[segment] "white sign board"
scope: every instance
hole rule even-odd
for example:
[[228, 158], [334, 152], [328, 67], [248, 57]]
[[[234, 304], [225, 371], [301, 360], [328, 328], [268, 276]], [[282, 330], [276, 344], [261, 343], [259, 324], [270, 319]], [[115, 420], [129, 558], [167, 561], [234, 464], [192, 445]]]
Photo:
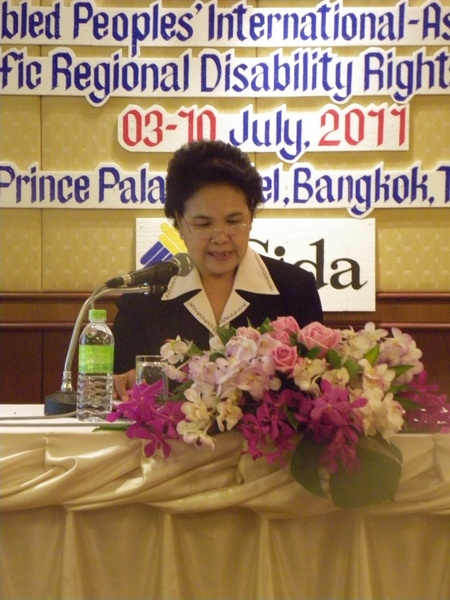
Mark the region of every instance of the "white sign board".
[[[375, 311], [376, 280], [375, 257], [375, 219], [365, 219], [361, 221], [347, 218], [343, 219], [304, 219], [300, 218], [280, 219], [267, 219], [260, 218], [254, 220], [250, 236], [250, 245], [258, 253], [296, 264], [310, 271], [315, 275], [324, 311]], [[147, 218], [136, 220], [136, 267], [140, 269], [147, 265], [166, 260], [178, 252], [185, 252], [186, 248], [175, 230], [165, 219]]]

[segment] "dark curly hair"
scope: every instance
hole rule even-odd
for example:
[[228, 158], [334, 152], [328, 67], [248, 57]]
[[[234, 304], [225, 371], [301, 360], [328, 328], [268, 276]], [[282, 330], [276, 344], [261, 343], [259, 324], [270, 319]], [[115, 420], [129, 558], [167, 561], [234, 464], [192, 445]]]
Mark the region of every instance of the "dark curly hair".
[[233, 145], [217, 140], [202, 140], [186, 144], [176, 151], [169, 163], [166, 177], [165, 198], [165, 216], [175, 222], [177, 215], [183, 216], [185, 203], [196, 191], [209, 184], [227, 184], [238, 187], [245, 195], [248, 207], [253, 217], [256, 207], [262, 202], [262, 178], [246, 154]]

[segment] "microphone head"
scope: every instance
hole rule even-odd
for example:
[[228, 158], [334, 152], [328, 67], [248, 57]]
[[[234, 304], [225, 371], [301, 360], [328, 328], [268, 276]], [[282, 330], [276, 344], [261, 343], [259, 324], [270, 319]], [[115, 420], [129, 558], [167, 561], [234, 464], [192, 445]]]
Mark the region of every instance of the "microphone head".
[[172, 261], [176, 263], [178, 267], [178, 271], [177, 275], [181, 276], [185, 276], [189, 274], [192, 270], [194, 266], [193, 261], [187, 253], [179, 253], [174, 255]]

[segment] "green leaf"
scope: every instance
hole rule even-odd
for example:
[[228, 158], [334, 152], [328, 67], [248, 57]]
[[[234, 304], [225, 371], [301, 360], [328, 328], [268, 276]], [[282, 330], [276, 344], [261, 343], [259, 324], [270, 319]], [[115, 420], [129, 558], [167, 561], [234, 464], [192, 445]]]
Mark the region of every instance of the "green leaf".
[[390, 369], [394, 370], [396, 374], [396, 378], [400, 377], [402, 375], [408, 371], [412, 368], [412, 365], [398, 365], [394, 366], [389, 366], [389, 370]]
[[342, 366], [342, 362], [339, 353], [335, 350], [332, 349], [327, 352], [326, 357], [327, 360], [333, 369], [340, 369]]
[[408, 398], [403, 397], [399, 394], [398, 396], [394, 394], [395, 400], [399, 402], [405, 411], [406, 410], [419, 410], [423, 405], [419, 402], [417, 402]]
[[303, 357], [305, 357], [306, 356], [308, 352], [308, 348], [303, 344], [301, 342], [297, 342], [297, 350], [298, 356]]
[[190, 342], [189, 345], [189, 350], [188, 352], [189, 356], [197, 355], [201, 355], [205, 352], [199, 348], [194, 342]]
[[293, 454], [291, 462], [291, 472], [295, 480], [312, 493], [318, 496], [326, 498], [326, 494], [323, 489], [320, 478], [319, 471], [319, 462], [324, 446], [315, 442], [311, 434], [305, 434], [300, 441]]
[[395, 396], [410, 389], [408, 385], [406, 384], [394, 384], [396, 385], [391, 385], [388, 391], [392, 393]]
[[295, 431], [297, 431], [299, 427], [300, 424], [298, 420], [295, 416], [295, 414], [293, 410], [285, 406], [284, 408], [284, 412], [290, 424]]
[[289, 337], [290, 343], [291, 346], [299, 348], [298, 347], [298, 338], [297, 340], [298, 334], [296, 333], [291, 333]]
[[[271, 320], [267, 317], [264, 321], [257, 329], [259, 333], [263, 334], [274, 330], [273, 326], [271, 324]], [[249, 327], [254, 327], [250, 324], [249, 322]]]
[[224, 345], [226, 345], [231, 338], [235, 335], [237, 329], [233, 328], [221, 327], [217, 327], [217, 334]]
[[375, 449], [380, 452], [384, 452], [395, 457], [401, 464], [403, 459], [402, 454], [399, 448], [392, 443], [383, 438], [383, 436], [378, 431], [375, 435], [362, 438], [359, 443], [361, 447], [366, 447], [370, 448]]
[[117, 422], [107, 423], [97, 426], [93, 431], [107, 430], [111, 430], [126, 431], [130, 426], [131, 422], [129, 421], [125, 423], [123, 422]]
[[183, 401], [185, 400], [184, 393], [186, 390], [192, 386], [193, 382], [192, 380], [189, 380], [176, 386], [171, 395], [173, 400], [178, 400]]
[[224, 354], [220, 352], [214, 352], [210, 355], [209, 360], [210, 362], [214, 362], [219, 358], [223, 358], [224, 356]]
[[343, 469], [330, 476], [330, 493], [333, 503], [337, 506], [344, 508], [355, 508], [386, 501], [393, 501], [400, 479], [402, 458], [401, 451], [395, 446], [387, 442], [380, 436], [368, 438], [362, 438], [357, 449], [357, 455], [361, 467], [359, 471], [349, 473]]
[[376, 345], [364, 354], [364, 358], [373, 366], [375, 365], [378, 359], [380, 352], [380, 345]]
[[321, 352], [321, 350], [319, 347], [315, 347], [307, 351], [306, 357], [312, 360], [313, 360], [319, 356]]
[[358, 362], [353, 359], [349, 359], [345, 362], [344, 366], [347, 370], [349, 374], [350, 380], [351, 380], [357, 377], [361, 371], [361, 367], [358, 363]]

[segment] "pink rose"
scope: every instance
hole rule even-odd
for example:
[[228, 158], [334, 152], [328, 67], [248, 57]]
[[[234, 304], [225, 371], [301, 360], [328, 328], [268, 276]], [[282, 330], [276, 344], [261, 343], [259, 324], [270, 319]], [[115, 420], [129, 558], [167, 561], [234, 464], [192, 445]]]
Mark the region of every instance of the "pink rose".
[[236, 329], [236, 336], [248, 338], [254, 341], [258, 341], [261, 336], [261, 334], [255, 329], [251, 327], [241, 326]]
[[279, 371], [287, 374], [291, 373], [298, 359], [297, 349], [294, 347], [282, 344], [284, 345], [278, 346], [272, 350], [272, 355], [274, 362], [275, 368]]
[[341, 332], [327, 327], [318, 322], [312, 322], [300, 330], [298, 337], [298, 341], [306, 346], [309, 350], [315, 347], [322, 349], [318, 357], [322, 358], [328, 350], [335, 348], [341, 342]]
[[275, 330], [271, 333], [272, 337], [281, 341], [285, 344], [289, 344], [290, 340], [290, 336], [293, 334], [298, 334], [300, 330], [300, 327], [294, 317], [288, 316], [280, 317], [270, 323]]

